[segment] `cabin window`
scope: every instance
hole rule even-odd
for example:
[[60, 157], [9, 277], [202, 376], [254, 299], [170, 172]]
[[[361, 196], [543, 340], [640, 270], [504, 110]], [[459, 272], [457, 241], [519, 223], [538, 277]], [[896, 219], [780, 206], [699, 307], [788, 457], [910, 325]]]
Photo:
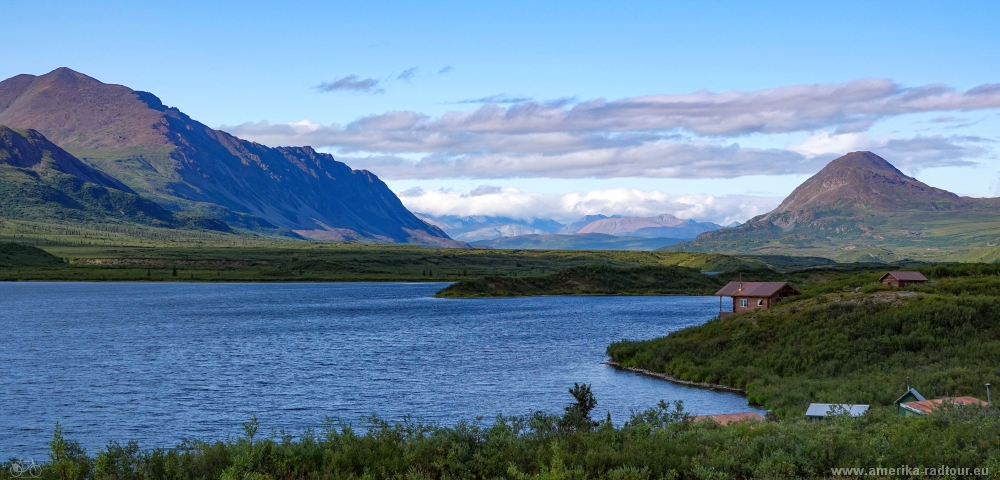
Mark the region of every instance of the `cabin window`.
[[764, 303], [763, 299], [759, 299], [757, 303], [757, 306], [763, 306], [764, 304]]
[[744, 298], [743, 298], [741, 299], [740, 300], [740, 307], [747, 307], [748, 305], [748, 299]]

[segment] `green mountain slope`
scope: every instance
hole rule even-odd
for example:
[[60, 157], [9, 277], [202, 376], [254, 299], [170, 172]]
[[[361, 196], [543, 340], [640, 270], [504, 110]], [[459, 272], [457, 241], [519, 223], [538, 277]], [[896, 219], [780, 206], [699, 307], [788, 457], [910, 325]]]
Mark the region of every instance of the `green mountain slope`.
[[139, 195], [115, 179], [85, 164], [49, 141], [38, 132], [31, 130], [14, 130], [0, 125], [0, 218], [16, 220], [40, 220], [80, 224], [97, 223], [131, 223], [159, 227], [205, 229], [220, 231], [230, 231], [227, 225], [215, 219], [191, 214], [176, 214]]
[[410, 213], [382, 181], [368, 171], [356, 170], [308, 147], [270, 147], [238, 138], [195, 121], [176, 108], [167, 107], [153, 94], [104, 83], [64, 67], [40, 76], [20, 75], [0, 82], [0, 123], [13, 127], [37, 129], [66, 150], [168, 208], [216, 216], [237, 226], [252, 227], [255, 222], [267, 228], [283, 227], [309, 238], [324, 240], [357, 240], [459, 247], [467, 245], [452, 240], [438, 228], [427, 224]]
[[903, 174], [884, 159], [870, 152], [854, 152], [834, 160], [792, 192], [775, 210], [736, 227], [705, 233], [692, 240], [667, 249], [700, 252], [742, 253], [807, 254], [851, 261], [895, 261], [903, 257], [938, 259], [964, 258], [1000, 243], [1000, 199], [963, 197], [927, 185]]

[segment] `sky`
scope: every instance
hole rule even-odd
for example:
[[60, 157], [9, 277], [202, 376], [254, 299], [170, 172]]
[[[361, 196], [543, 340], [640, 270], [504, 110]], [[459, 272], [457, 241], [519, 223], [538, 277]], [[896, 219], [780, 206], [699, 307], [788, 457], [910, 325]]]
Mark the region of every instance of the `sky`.
[[19, 2], [0, 0], [8, 46], [0, 51], [0, 79], [23, 73], [42, 74], [63, 65], [101, 80], [151, 92], [205, 124], [266, 145], [310, 145], [355, 168], [372, 170], [414, 211], [437, 215], [491, 215], [571, 221], [586, 214], [654, 216], [663, 213], [726, 224], [765, 213], [830, 160], [854, 150], [871, 150], [923, 182], [968, 196], [1000, 196], [1000, 27], [1000, 2], [682, 2], [220, 2]]

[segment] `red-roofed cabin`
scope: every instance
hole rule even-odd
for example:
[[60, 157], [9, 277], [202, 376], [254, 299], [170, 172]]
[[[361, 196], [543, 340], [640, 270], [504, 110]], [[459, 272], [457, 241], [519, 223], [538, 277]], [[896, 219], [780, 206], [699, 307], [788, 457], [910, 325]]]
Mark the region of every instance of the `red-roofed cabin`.
[[913, 271], [891, 271], [884, 274], [878, 281], [882, 284], [901, 288], [911, 284], [928, 282], [928, 279], [919, 272]]
[[732, 423], [749, 420], [765, 421], [765, 417], [757, 412], [744, 412], [744, 413], [705, 415], [701, 416], [695, 416], [691, 418], [691, 422], [698, 422], [704, 420], [710, 420], [723, 425], [728, 425]]
[[801, 294], [786, 282], [738, 282], [730, 282], [714, 295], [720, 296], [720, 317], [725, 317], [728, 312], [721, 312], [721, 297], [727, 296], [732, 297], [733, 305], [732, 313], [739, 313], [761, 309], [766, 309], [787, 297]]
[[969, 396], [962, 396], [964, 397], [942, 398], [927, 400], [906, 402], [900, 403], [898, 407], [900, 415], [905, 416], [926, 415], [931, 413], [935, 410], [942, 407], [943, 404], [964, 405], [977, 405], [985, 407], [990, 404], [977, 398]]

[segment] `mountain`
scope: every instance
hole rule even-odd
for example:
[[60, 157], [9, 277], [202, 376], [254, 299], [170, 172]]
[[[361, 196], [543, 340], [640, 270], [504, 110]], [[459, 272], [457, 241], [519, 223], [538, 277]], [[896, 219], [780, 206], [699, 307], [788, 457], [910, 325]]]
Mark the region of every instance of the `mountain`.
[[498, 238], [475, 242], [474, 246], [479, 245], [500, 249], [563, 250], [654, 250], [678, 243], [679, 239], [618, 236], [594, 233], [568, 235], [556, 234], [535, 234], [519, 236]]
[[238, 138], [195, 121], [176, 108], [165, 106], [155, 95], [119, 85], [107, 84], [67, 68], [60, 68], [42, 76], [19, 75], [0, 82], [0, 124], [37, 130], [65, 150], [169, 209], [205, 213], [246, 228], [279, 226], [313, 239], [420, 243], [437, 246], [465, 246], [412, 215], [378, 177], [364, 170], [353, 170], [332, 157], [307, 147], [270, 147]]
[[595, 221], [611, 218], [622, 218], [619, 214], [611, 217], [599, 214], [595, 215], [588, 215], [581, 218], [581, 219], [566, 225], [554, 233], [564, 235], [575, 234], [581, 229]]
[[912, 257], [945, 258], [971, 248], [988, 248], [1000, 243], [1000, 199], [962, 197], [941, 189], [932, 187], [902, 173], [886, 160], [871, 152], [853, 152], [832, 161], [819, 172], [794, 190], [775, 210], [754, 218], [739, 226], [702, 234], [692, 241], [680, 244], [670, 249], [707, 252], [740, 252], [809, 254], [859, 260], [886, 261], [902, 251]]
[[134, 193], [131, 189], [116, 179], [102, 172], [87, 165], [51, 142], [40, 133], [34, 130], [24, 130], [16, 131], [0, 124], [0, 164], [32, 171], [42, 177], [50, 172], [59, 172], [76, 177], [83, 181], [129, 193]]
[[546, 232], [538, 229], [518, 224], [499, 224], [501, 225], [489, 226], [466, 232], [456, 236], [454, 238], [462, 241], [471, 242], [501, 238], [535, 234], [545, 234]]
[[456, 216], [452, 215], [440, 216], [435, 216], [423, 213], [416, 213], [417, 217], [429, 224], [439, 227], [450, 236], [457, 240], [469, 242], [532, 234], [543, 234], [552, 233], [560, 229], [564, 225], [551, 219], [534, 218], [530, 220], [525, 220], [508, 217], [496, 216]]
[[204, 229], [228, 232], [230, 228], [224, 223], [209, 217], [171, 212], [154, 202], [144, 198], [117, 180], [87, 165], [51, 142], [36, 130], [16, 130], [0, 125], [0, 218], [20, 220], [43, 220], [48, 222], [101, 223], [129, 223], [168, 228]]
[[684, 239], [693, 238], [702, 233], [719, 229], [724, 227], [710, 222], [699, 222], [692, 220], [683, 220], [669, 214], [664, 214], [659, 216], [649, 217], [613, 217], [597, 219], [578, 229], [575, 233], [599, 233], [620, 236], [630, 236], [654, 238], [667, 238]]

